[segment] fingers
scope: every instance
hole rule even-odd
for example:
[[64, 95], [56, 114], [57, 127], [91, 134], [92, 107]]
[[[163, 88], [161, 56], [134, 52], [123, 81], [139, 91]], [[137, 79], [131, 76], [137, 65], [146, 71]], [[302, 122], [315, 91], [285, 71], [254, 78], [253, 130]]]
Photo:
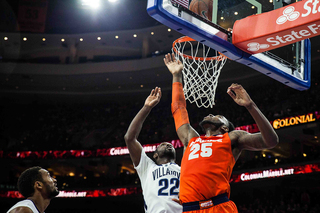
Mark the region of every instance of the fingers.
[[161, 94], [162, 96], [161, 92], [161, 88], [159, 87], [155, 87], [155, 89], [152, 89], [151, 94], [150, 92], [150, 96], [156, 96], [161, 98]]
[[[176, 62], [176, 59], [174, 53], [170, 54], [169, 52], [168, 54], [166, 54], [164, 59], [164, 63], [167, 64], [171, 62]], [[179, 64], [179, 61], [178, 62]]]
[[232, 89], [238, 89], [242, 87], [241, 85], [236, 83], [232, 83], [231, 86], [229, 86], [228, 90], [229, 88]]
[[181, 205], [182, 205], [181, 201], [179, 199], [173, 198], [172, 197], [172, 201], [173, 201]]
[[235, 99], [237, 95], [236, 90], [242, 88], [242, 87], [241, 85], [236, 83], [232, 83], [231, 86], [229, 86], [227, 90], [227, 95], [228, 93], [230, 97], [231, 96], [234, 100]]
[[227, 91], [227, 95], [228, 93], [230, 97], [231, 95], [231, 98], [235, 99], [236, 98], [236, 94], [230, 89], [230, 86]]
[[159, 86], [157, 94], [157, 98], [160, 99], [162, 95], [161, 88]]

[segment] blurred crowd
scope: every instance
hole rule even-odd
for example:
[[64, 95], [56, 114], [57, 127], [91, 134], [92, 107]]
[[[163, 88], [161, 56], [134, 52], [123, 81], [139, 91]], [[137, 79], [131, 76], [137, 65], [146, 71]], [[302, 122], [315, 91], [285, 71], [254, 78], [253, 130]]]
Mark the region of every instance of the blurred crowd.
[[[100, 148], [107, 148], [121, 146], [125, 146], [123, 137], [132, 119], [142, 106], [144, 102], [143, 97], [139, 100], [128, 102], [123, 102], [109, 101], [104, 104], [64, 104], [58, 103], [50, 105], [35, 103], [26, 105], [20, 104], [11, 104], [1, 103], [1, 118], [0, 149], [5, 151], [50, 150], [85, 149], [93, 150]], [[312, 112], [319, 111], [320, 96], [318, 92], [320, 88], [318, 79], [313, 81], [310, 89], [306, 91], [299, 91], [283, 86], [279, 88], [279, 85], [269, 85], [257, 88], [255, 87], [246, 87], [247, 90], [251, 97], [270, 121], [280, 118], [305, 114]], [[155, 107], [146, 120], [140, 135], [140, 142], [144, 144], [148, 144], [177, 139], [173, 120], [170, 109], [170, 105], [171, 95], [169, 90], [162, 95], [167, 96]], [[200, 132], [202, 132], [198, 125], [199, 121], [205, 116], [210, 113], [215, 114], [222, 114], [237, 126], [253, 124], [254, 122], [252, 118], [245, 108], [237, 105], [233, 101], [226, 93], [217, 91], [215, 100], [216, 104], [213, 109], [201, 108], [199, 110], [195, 104], [188, 104], [187, 108], [190, 116], [190, 121], [193, 127]]]
[[270, 192], [267, 194], [262, 193], [253, 195], [246, 197], [246, 200], [238, 201], [238, 209], [239, 213], [316, 213], [320, 212], [320, 206], [318, 202], [319, 198], [319, 194], [313, 192], [311, 193], [306, 190], [294, 189], [286, 191], [285, 189], [281, 192], [277, 191], [274, 193]]

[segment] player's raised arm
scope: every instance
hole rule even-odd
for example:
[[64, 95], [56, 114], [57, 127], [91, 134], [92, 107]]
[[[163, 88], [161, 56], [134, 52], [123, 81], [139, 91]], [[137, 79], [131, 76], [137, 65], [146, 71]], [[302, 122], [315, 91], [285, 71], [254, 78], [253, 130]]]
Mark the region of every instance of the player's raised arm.
[[159, 102], [161, 98], [161, 89], [157, 87], [156, 88], [152, 90], [150, 94], [145, 101], [144, 105], [140, 111], [137, 114], [132, 121], [124, 137], [127, 146], [130, 154], [130, 156], [135, 166], [139, 165], [141, 155], [142, 147], [138, 140], [137, 139], [140, 133], [143, 124], [146, 118], [154, 106], [156, 106]]
[[252, 100], [249, 95], [246, 91], [241, 85], [237, 84], [233, 84], [228, 88], [227, 92], [233, 99], [238, 105], [246, 107], [249, 112], [255, 121], [261, 133], [252, 134], [242, 131], [238, 131], [236, 130], [229, 133], [231, 139], [236, 139], [237, 141], [238, 147], [240, 150], [244, 149], [251, 150], [255, 150], [270, 149], [274, 147], [278, 144], [278, 137], [276, 133], [270, 123], [257, 106]]
[[186, 109], [186, 102], [183, 91], [182, 80], [182, 76], [183, 64], [178, 60], [176, 60], [174, 54], [165, 54], [164, 62], [168, 69], [171, 73], [173, 77], [172, 92], [172, 101], [171, 108], [175, 123], [176, 130], [179, 138], [183, 143], [185, 148], [187, 147], [188, 143], [191, 138], [199, 136], [199, 134], [190, 126], [189, 120], [188, 113]]

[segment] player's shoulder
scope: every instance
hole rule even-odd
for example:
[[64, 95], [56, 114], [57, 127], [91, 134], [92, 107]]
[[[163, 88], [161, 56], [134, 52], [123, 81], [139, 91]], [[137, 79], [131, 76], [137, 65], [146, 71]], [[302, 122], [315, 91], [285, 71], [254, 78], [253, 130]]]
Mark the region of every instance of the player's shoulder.
[[20, 207], [17, 207], [13, 209], [9, 212], [7, 213], [35, 213], [28, 207], [22, 206], [18, 206]]
[[169, 163], [170, 168], [171, 167], [180, 169], [180, 166], [177, 164], [173, 162], [171, 163]]
[[234, 130], [228, 133], [228, 134], [231, 141], [236, 142], [238, 141], [241, 136], [249, 134], [248, 132], [241, 130]]

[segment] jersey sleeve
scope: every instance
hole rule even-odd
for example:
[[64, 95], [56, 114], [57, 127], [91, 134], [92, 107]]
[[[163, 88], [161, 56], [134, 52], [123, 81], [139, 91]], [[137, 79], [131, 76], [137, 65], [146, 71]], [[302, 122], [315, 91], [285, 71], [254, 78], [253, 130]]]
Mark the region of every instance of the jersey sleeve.
[[140, 161], [138, 165], [134, 167], [136, 170], [142, 182], [144, 182], [142, 181], [146, 178], [147, 172], [149, 167], [155, 164], [154, 161], [153, 161], [148, 157], [143, 149], [142, 148], [141, 154]]

